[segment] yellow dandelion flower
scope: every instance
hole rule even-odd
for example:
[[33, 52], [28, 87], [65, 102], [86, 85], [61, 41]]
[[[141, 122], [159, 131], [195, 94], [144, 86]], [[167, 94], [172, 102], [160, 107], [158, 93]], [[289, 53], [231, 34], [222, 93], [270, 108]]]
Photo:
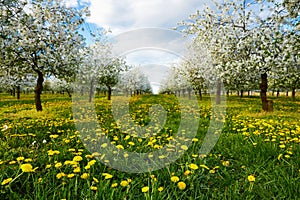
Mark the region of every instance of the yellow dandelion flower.
[[60, 136], [56, 134], [48, 136], [53, 139], [57, 138], [58, 137]]
[[1, 184], [1, 185], [5, 185], [11, 182], [12, 180], [12, 178], [8, 178], [4, 180], [3, 180]]
[[59, 162], [55, 164], [55, 168], [60, 168], [62, 165], [63, 164]]
[[195, 164], [191, 163], [189, 166], [189, 168], [191, 168], [193, 170], [197, 170], [198, 168], [199, 167]]
[[163, 191], [164, 188], [163, 187], [159, 187], [157, 190], [160, 192]]
[[79, 173], [81, 171], [80, 167], [76, 167], [73, 171], [75, 173]]
[[110, 186], [113, 188], [117, 187], [118, 185], [118, 183], [114, 183]]
[[32, 162], [32, 159], [30, 158], [28, 158], [23, 161], [27, 162]]
[[204, 168], [208, 170], [210, 170], [208, 169], [210, 168], [205, 165], [200, 165], [200, 167]]
[[33, 166], [31, 164], [27, 163], [26, 164], [22, 164], [20, 167], [23, 173], [24, 172], [28, 172], [26, 173], [30, 172], [34, 172], [37, 168], [37, 167], [33, 169]]
[[192, 172], [190, 170], [186, 170], [184, 173], [185, 176], [187, 176]]
[[97, 189], [97, 187], [95, 186], [91, 186], [90, 189], [94, 191], [98, 190]]
[[248, 178], [249, 183], [250, 182], [254, 182], [256, 179], [254, 175], [249, 175]]
[[76, 175], [73, 173], [69, 174], [67, 176], [68, 178], [72, 178]]
[[11, 165], [16, 163], [16, 161], [10, 161], [9, 164], [11, 164]]
[[149, 191], [149, 187], [147, 186], [146, 186], [141, 189], [143, 193], [145, 193]]
[[185, 183], [181, 181], [182, 182], [178, 182], [178, 184], [177, 184], [179, 189], [182, 190], [184, 190], [186, 188], [186, 184]]
[[61, 179], [62, 177], [66, 176], [66, 174], [62, 172], [60, 174], [59, 172], [56, 176], [57, 179]]
[[230, 163], [229, 161], [222, 161], [222, 165], [227, 167], [231, 164]]
[[124, 187], [128, 186], [129, 182], [125, 180], [124, 180], [120, 182], [120, 184], [123, 188]]
[[188, 146], [184, 145], [183, 146], [182, 144], [181, 149], [186, 150], [188, 150]]
[[87, 179], [89, 176], [89, 174], [87, 173], [83, 173], [81, 176], [82, 179]]
[[97, 178], [93, 177], [93, 181], [96, 183], [100, 182], [99, 181]]
[[171, 181], [175, 183], [179, 181], [180, 180], [179, 177], [175, 176], [172, 176], [171, 179]]
[[111, 174], [107, 173], [102, 173], [102, 176], [105, 176], [105, 179], [111, 179], [113, 176]]
[[80, 156], [76, 156], [73, 158], [73, 162], [74, 161], [78, 162], [83, 160], [84, 159]]
[[20, 162], [24, 160], [26, 158], [22, 157], [18, 157], [16, 160]]

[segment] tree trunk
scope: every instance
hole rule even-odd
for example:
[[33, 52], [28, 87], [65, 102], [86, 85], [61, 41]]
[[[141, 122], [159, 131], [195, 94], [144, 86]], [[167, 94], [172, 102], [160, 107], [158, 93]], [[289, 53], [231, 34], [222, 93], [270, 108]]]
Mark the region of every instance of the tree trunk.
[[13, 90], [12, 94], [15, 98], [16, 94], [16, 91], [14, 87]]
[[202, 101], [202, 92], [200, 88], [198, 90], [199, 96], [199, 100]]
[[16, 87], [17, 91], [17, 99], [19, 100], [20, 99], [20, 95], [21, 91], [20, 90], [20, 86], [18, 86]]
[[89, 102], [92, 102], [93, 92], [93, 80], [91, 80], [90, 85], [89, 98]]
[[242, 89], [240, 92], [240, 97], [243, 98], [243, 95], [244, 91]]
[[292, 88], [292, 101], [295, 101], [296, 100], [295, 95], [296, 93], [295, 88]]
[[69, 98], [73, 97], [72, 96], [71, 92], [67, 89], [66, 88], [67, 95], [68, 93]]
[[111, 100], [111, 96], [112, 90], [110, 86], [107, 86], [108, 90], [108, 98], [106, 99]]
[[248, 89], [248, 98], [250, 95], [250, 91]]
[[226, 93], [227, 96], [229, 96], [229, 90], [227, 90]]
[[190, 101], [191, 97], [191, 89], [188, 89], [188, 98]]
[[287, 90], [286, 94], [287, 98], [289, 96], [289, 92]]
[[261, 93], [262, 109], [267, 112], [269, 112], [273, 111], [273, 101], [268, 101], [267, 98], [267, 91], [268, 85], [267, 80], [268, 82], [267, 77], [267, 73], [263, 73], [265, 74], [261, 74], [261, 82], [260, 86], [261, 92], [259, 93]]
[[276, 96], [279, 97], [280, 93], [278, 89], [277, 92]]
[[37, 70], [38, 77], [36, 86], [35, 91], [35, 102], [36, 110], [38, 111], [42, 111], [41, 96], [43, 88], [44, 77], [43, 76], [42, 72], [38, 71]]
[[217, 106], [219, 104], [221, 104], [221, 82], [219, 79], [217, 85], [216, 98], [216, 102]]

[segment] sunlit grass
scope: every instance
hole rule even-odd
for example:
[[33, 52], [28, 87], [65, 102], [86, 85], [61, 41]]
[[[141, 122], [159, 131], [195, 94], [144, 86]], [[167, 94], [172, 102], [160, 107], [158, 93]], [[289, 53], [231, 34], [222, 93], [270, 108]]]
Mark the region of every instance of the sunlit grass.
[[[299, 103], [289, 101], [287, 97], [273, 98], [275, 109], [274, 113], [267, 113], [261, 112], [259, 97], [242, 98], [230, 96], [227, 100], [227, 111], [226, 120], [222, 135], [214, 149], [207, 155], [199, 155], [199, 150], [208, 127], [211, 114], [211, 105], [210, 98], [205, 96], [203, 102], [198, 102], [200, 106], [198, 131], [186, 153], [175, 162], [165, 168], [148, 173], [132, 174], [118, 171], [111, 168], [98, 161], [96, 152], [88, 152], [82, 142], [79, 134], [75, 127], [71, 106], [73, 101], [66, 96], [58, 95], [43, 95], [43, 112], [35, 112], [32, 95], [23, 95], [22, 99], [18, 101], [6, 94], [1, 94], [0, 125], [0, 199], [7, 199], [182, 199], [297, 199], [300, 195], [300, 161], [300, 128]], [[102, 126], [104, 132], [110, 139], [112, 144], [129, 151], [148, 152], [162, 148], [172, 140], [178, 125], [180, 110], [174, 96], [156, 98], [149, 96], [131, 98], [130, 116], [137, 125], [147, 126], [150, 122], [149, 109], [152, 104], [166, 101], [164, 108], [168, 110], [168, 117], [162, 129], [157, 128], [152, 136], [143, 138], [132, 136], [130, 131], [132, 127], [128, 126], [128, 130], [122, 130], [110, 111], [111, 105], [105, 98], [97, 97], [95, 101], [98, 117], [98, 121]], [[191, 100], [184, 101], [197, 103], [195, 99]], [[89, 138], [90, 142], [95, 138]]]

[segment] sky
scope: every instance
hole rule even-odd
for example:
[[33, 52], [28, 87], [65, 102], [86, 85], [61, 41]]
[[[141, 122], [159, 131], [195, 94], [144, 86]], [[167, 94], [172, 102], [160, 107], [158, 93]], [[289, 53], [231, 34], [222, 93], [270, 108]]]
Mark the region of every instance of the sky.
[[[135, 35], [136, 40], [132, 39], [129, 41], [132, 43], [144, 43], [140, 40], [148, 40], [148, 48], [153, 42], [153, 46], [158, 43], [163, 44], [178, 40], [179, 38], [171, 33], [169, 38], [168, 30], [159, 36], [153, 36], [151, 39], [151, 35], [143, 34], [138, 35], [137, 30], [144, 28], [158, 28], [171, 30], [172, 28], [177, 27], [177, 23], [183, 20], [187, 20], [189, 15], [193, 14], [198, 10], [203, 8], [204, 4], [210, 2], [205, 0], [65, 0], [66, 6], [77, 7], [88, 6], [91, 13], [91, 16], [87, 18], [87, 28], [93, 31], [98, 27], [101, 27], [107, 30], [110, 30], [112, 37], [117, 37], [122, 36], [127, 33]], [[162, 48], [157, 48], [147, 49], [139, 48], [133, 51], [127, 52], [126, 57], [126, 62], [130, 65], [141, 66], [142, 71], [147, 75], [155, 94], [158, 90], [159, 84], [168, 74], [168, 69], [172, 63], [179, 61], [181, 56], [171, 51], [166, 51]], [[177, 44], [183, 45], [181, 41]]]

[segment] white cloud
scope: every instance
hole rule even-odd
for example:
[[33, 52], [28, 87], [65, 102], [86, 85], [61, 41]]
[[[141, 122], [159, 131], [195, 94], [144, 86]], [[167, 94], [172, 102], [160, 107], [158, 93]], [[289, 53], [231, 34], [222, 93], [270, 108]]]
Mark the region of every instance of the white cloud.
[[180, 21], [188, 18], [190, 14], [196, 13], [196, 10], [203, 6], [205, 1], [202, 2], [197, 0], [128, 0], [122, 0], [118, 1], [114, 0], [90, 0], [90, 6], [91, 16], [87, 21], [93, 23], [105, 28], [111, 28], [114, 34], [135, 28], [146, 27], [161, 27], [170, 28], [175, 26]]

